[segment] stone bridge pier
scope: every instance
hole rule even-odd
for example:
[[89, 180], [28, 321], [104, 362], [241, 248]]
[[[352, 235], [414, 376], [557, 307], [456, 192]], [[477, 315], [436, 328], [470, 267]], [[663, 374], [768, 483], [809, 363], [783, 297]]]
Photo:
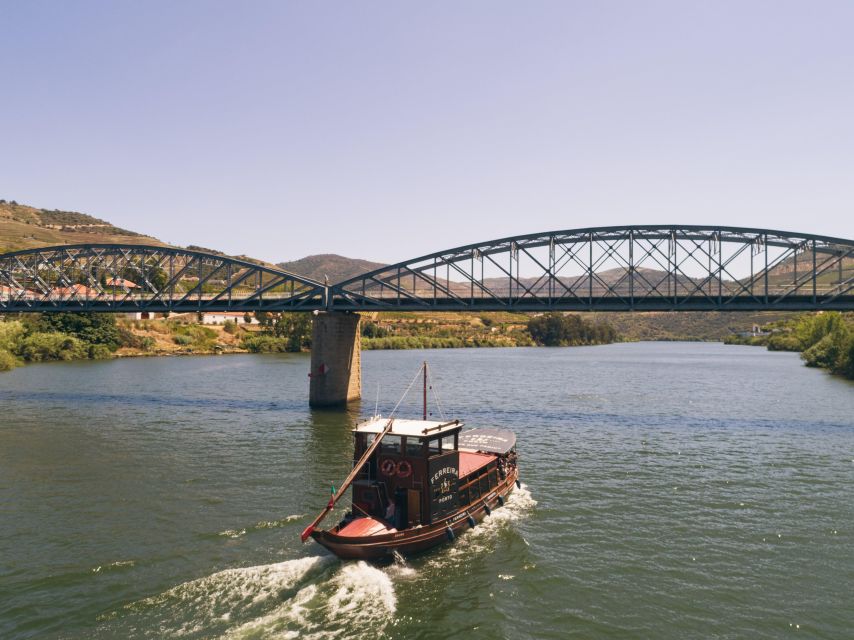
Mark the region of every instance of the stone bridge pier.
[[309, 404], [314, 407], [342, 406], [361, 397], [361, 360], [360, 317], [358, 313], [314, 312], [312, 323], [312, 337]]

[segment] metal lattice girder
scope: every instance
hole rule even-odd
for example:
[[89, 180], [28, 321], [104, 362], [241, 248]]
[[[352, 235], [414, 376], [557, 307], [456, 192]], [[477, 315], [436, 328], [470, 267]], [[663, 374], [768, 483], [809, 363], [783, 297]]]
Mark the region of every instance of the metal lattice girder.
[[330, 310], [505, 310], [528, 311], [564, 310], [595, 311], [655, 310], [854, 309], [854, 241], [815, 235], [736, 227], [661, 225], [591, 228], [526, 235], [464, 246], [384, 267], [334, 285], [329, 296]]
[[0, 255], [0, 312], [31, 311], [305, 311], [323, 309], [341, 311], [388, 310], [505, 310], [528, 311], [565, 310], [623, 311], [628, 310], [854, 310], [854, 241], [813, 235], [734, 227], [661, 225], [593, 228], [533, 234], [469, 245], [395, 264], [329, 286], [267, 266], [203, 252], [155, 246], [102, 244], [49, 247]]
[[131, 312], [139, 311], [162, 312], [310, 310], [324, 307], [326, 290], [323, 284], [277, 269], [242, 260], [201, 252], [174, 248], [142, 245], [94, 244], [50, 247], [21, 251], [0, 255], [0, 312], [82, 311]]

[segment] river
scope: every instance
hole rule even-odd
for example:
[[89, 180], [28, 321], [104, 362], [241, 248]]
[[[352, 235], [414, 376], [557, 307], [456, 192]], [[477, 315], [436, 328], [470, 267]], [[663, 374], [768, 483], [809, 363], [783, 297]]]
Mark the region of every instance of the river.
[[[696, 343], [632, 343], [596, 347], [364, 352], [364, 401], [347, 412], [308, 409], [308, 358], [305, 354], [210, 356], [31, 365], [0, 376], [0, 638], [22, 638], [709, 638], [852, 637], [854, 611], [854, 384], [802, 365], [797, 355], [754, 348]], [[387, 414], [425, 357], [434, 371], [433, 414], [516, 430], [523, 488], [483, 523], [442, 548], [385, 567], [337, 560], [297, 537], [351, 466], [351, 427], [358, 416], [372, 415], [378, 391], [380, 412]], [[400, 415], [417, 415], [417, 393]]]

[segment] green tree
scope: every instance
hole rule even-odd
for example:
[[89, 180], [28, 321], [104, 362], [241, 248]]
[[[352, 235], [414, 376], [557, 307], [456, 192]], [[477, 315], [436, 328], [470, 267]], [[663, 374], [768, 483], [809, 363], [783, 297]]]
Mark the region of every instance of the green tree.
[[854, 379], [854, 334], [849, 339], [845, 349], [839, 358], [837, 365], [839, 373], [850, 379]]
[[361, 330], [361, 335], [366, 338], [381, 338], [385, 337], [390, 333], [387, 329], [371, 321], [362, 323]]
[[20, 364], [20, 362], [13, 354], [8, 351], [0, 349], [0, 372], [4, 371], [8, 371], [14, 368]]
[[17, 355], [28, 361], [65, 360], [88, 358], [89, 352], [87, 345], [77, 338], [63, 333], [51, 333], [35, 332], [23, 339], [17, 350]]
[[118, 349], [121, 344], [121, 338], [114, 315], [85, 312], [83, 313], [45, 313], [25, 320], [29, 325], [29, 333], [62, 333], [73, 337], [89, 344], [104, 345], [111, 351]]
[[[120, 277], [136, 284], [145, 290], [158, 291], [162, 290], [169, 280], [168, 275], [165, 270], [156, 264], [146, 264], [138, 258], [133, 260], [132, 264], [123, 269]], [[146, 283], [146, 279], [151, 284], [150, 288]]]
[[616, 340], [618, 336], [615, 329], [607, 323], [591, 323], [574, 314], [567, 315], [551, 312], [531, 319], [527, 325], [528, 331], [535, 343], [547, 346], [569, 346], [610, 343]]
[[827, 335], [839, 330], [845, 326], [844, 318], [840, 312], [828, 312], [811, 315], [804, 316], [799, 320], [794, 329], [794, 335], [799, 342], [802, 350], [808, 349], [819, 342]]

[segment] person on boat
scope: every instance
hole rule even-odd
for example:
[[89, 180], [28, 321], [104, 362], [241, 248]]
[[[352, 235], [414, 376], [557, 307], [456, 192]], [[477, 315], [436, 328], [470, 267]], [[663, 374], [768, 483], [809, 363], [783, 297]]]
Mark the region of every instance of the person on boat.
[[390, 500], [385, 513], [385, 518], [393, 527], [395, 524], [395, 502]]

